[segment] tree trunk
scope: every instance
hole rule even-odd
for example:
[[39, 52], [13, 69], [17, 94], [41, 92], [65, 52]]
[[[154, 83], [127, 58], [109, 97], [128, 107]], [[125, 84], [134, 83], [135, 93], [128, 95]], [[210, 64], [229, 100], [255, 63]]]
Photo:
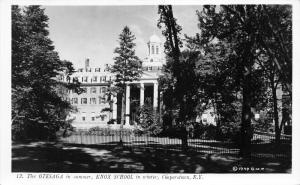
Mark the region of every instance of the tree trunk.
[[214, 110], [215, 114], [216, 128], [216, 138], [217, 140], [221, 139], [221, 129], [220, 114], [219, 115], [217, 107], [217, 102], [216, 97], [213, 103]]
[[[280, 139], [281, 131], [279, 123], [278, 106], [277, 97], [276, 88], [277, 90], [277, 85], [275, 85], [275, 80], [274, 82], [275, 78], [274, 73], [272, 73], [270, 77], [271, 88], [272, 94], [273, 111], [274, 120], [275, 124], [274, 127], [275, 125], [275, 143], [278, 144], [280, 143]], [[282, 121], [284, 119], [283, 117]]]
[[241, 135], [241, 142], [240, 151], [242, 156], [245, 157], [249, 157], [251, 154], [251, 104], [251, 98], [249, 92], [249, 91], [245, 90], [248, 88], [244, 88], [243, 91], [243, 97], [242, 116]]
[[119, 124], [123, 125], [125, 121], [125, 110], [126, 112], [125, 108], [126, 109], [125, 105], [126, 107], [125, 99], [125, 95], [126, 97], [125, 91], [123, 94], [122, 92], [122, 96], [121, 100], [122, 98], [121, 112], [121, 123]]
[[279, 124], [278, 108], [277, 97], [276, 91], [276, 87], [274, 87], [274, 83], [270, 82], [272, 83], [272, 96], [274, 116], [275, 128], [275, 143], [278, 144], [280, 143], [281, 130]]
[[252, 87], [252, 83], [254, 83], [252, 77], [252, 68], [254, 64], [254, 57], [252, 54], [251, 47], [253, 46], [254, 42], [254, 36], [252, 33], [249, 37], [249, 41], [245, 43], [244, 47], [246, 47], [243, 53], [244, 60], [242, 61], [244, 70], [243, 72], [242, 95], [243, 95], [242, 106], [241, 135], [240, 152], [241, 156], [245, 158], [249, 158], [251, 155], [251, 141], [252, 137], [251, 118], [252, 118], [251, 105], [252, 97], [254, 89]]
[[125, 105], [126, 107], [125, 102], [126, 93], [125, 90], [122, 94], [122, 98], [120, 99], [122, 99], [121, 103], [122, 101], [121, 110], [121, 116], [120, 131], [120, 139], [119, 144], [122, 145], [123, 145], [123, 140], [122, 135], [123, 127], [125, 120], [125, 110], [126, 112], [125, 107], [126, 109]]
[[[244, 72], [243, 87], [242, 92], [243, 96], [242, 109], [242, 114], [241, 133], [240, 153], [242, 157], [250, 157], [251, 153], [251, 140], [252, 136], [251, 123], [251, 100], [252, 92], [251, 83], [252, 79], [251, 74], [251, 63], [244, 67], [247, 67], [246, 72]], [[250, 63], [249, 60], [248, 63]]]
[[112, 117], [113, 113], [113, 103], [111, 99], [109, 104], [110, 104], [109, 118], [109, 121], [113, 119], [113, 115]]
[[186, 128], [186, 124], [185, 122], [181, 129], [182, 131], [181, 139], [182, 141], [182, 149], [183, 151], [187, 151], [188, 147], [188, 133]]

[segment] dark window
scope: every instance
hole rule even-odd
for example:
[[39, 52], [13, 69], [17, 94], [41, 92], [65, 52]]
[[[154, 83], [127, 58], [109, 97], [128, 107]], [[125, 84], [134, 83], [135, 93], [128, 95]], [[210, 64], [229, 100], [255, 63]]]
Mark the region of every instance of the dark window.
[[72, 99], [73, 103], [74, 104], [78, 104], [78, 98], [74, 98]]
[[100, 88], [100, 94], [106, 93], [107, 89], [107, 87], [103, 86], [101, 87]]
[[104, 103], [106, 103], [106, 97], [104, 96], [101, 97], [101, 102]]
[[96, 104], [96, 98], [90, 98], [90, 104]]
[[89, 77], [86, 76], [82, 77], [82, 82], [88, 82], [88, 78]]
[[81, 98], [81, 104], [87, 104], [87, 98]]
[[96, 87], [92, 87], [90, 90], [91, 93], [96, 93]]
[[78, 82], [78, 77], [73, 77], [73, 82]]

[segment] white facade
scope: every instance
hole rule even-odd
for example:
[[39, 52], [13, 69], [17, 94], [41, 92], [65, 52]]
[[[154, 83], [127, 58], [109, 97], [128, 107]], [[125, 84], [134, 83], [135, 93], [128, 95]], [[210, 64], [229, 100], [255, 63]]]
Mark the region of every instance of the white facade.
[[[113, 112], [103, 112], [103, 108], [110, 108], [110, 105], [106, 96], [105, 93], [106, 88], [111, 84], [107, 83], [115, 77], [105, 68], [91, 68], [89, 62], [88, 58], [85, 62], [85, 67], [77, 70], [77, 72], [73, 74], [70, 80], [77, 78], [82, 85], [81, 88], [86, 88], [86, 92], [79, 95], [74, 92], [68, 92], [69, 96], [68, 97], [72, 105], [76, 107], [78, 111], [70, 116], [70, 119], [73, 119], [73, 127], [80, 129], [86, 129], [98, 126], [101, 127], [120, 128], [120, 124], [115, 123], [113, 124], [107, 124], [108, 121], [112, 119], [117, 119], [117, 108], [118, 103], [116, 97], [111, 97], [115, 99], [112, 106]], [[141, 107], [145, 101], [145, 88], [150, 87], [153, 89], [153, 106], [158, 108], [158, 100], [159, 96], [157, 79], [161, 73], [161, 69], [165, 61], [162, 43], [158, 36], [154, 35], [150, 37], [148, 44], [148, 55], [144, 60], [142, 64], [143, 68], [143, 73], [141, 78], [137, 81], [129, 83], [126, 88], [126, 114], [124, 127], [132, 127], [129, 114], [130, 114], [131, 88], [131, 84], [136, 84], [139, 89], [139, 100]]]

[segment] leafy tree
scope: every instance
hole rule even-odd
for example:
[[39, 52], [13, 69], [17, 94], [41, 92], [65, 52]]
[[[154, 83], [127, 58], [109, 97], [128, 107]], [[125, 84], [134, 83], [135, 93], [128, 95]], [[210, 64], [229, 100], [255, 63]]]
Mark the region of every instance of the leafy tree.
[[147, 134], [155, 135], [159, 134], [162, 130], [162, 124], [159, 119], [159, 116], [157, 112], [153, 107], [150, 100], [150, 102], [147, 102], [141, 107], [137, 110], [138, 120], [138, 128], [136, 128], [140, 130], [140, 132]]
[[270, 60], [264, 61], [265, 65], [272, 65], [276, 71], [279, 81], [288, 93], [291, 99], [292, 95], [292, 5], [259, 5], [260, 10], [259, 19], [260, 26], [258, 29], [259, 33], [258, 38], [258, 42], [260, 46], [260, 52], [268, 56]]
[[[248, 154], [250, 145], [251, 107], [251, 98], [253, 90], [251, 89], [251, 85], [252, 71], [254, 63], [254, 58], [252, 54], [251, 50], [253, 39], [247, 32], [248, 31], [241, 30], [241, 33], [235, 30], [239, 29], [239, 25], [238, 23], [240, 16], [236, 16], [230, 17], [231, 14], [226, 9], [222, 9], [217, 14], [215, 6], [205, 6], [202, 12], [197, 14], [200, 22], [201, 36], [201, 40], [197, 42], [203, 44], [209, 44], [215, 37], [221, 41], [225, 40], [225, 42], [233, 43], [231, 47], [235, 53], [229, 58], [239, 64], [237, 76], [237, 79], [241, 79], [242, 93], [243, 100], [242, 107], [242, 122], [241, 126], [242, 132], [242, 146], [241, 150], [242, 154]], [[224, 58], [226, 63], [226, 58], [222, 57]]]
[[13, 139], [32, 138], [41, 139], [53, 137], [60, 128], [66, 128], [72, 126], [66, 119], [69, 112], [73, 110], [69, 102], [63, 99], [59, 91], [60, 88], [69, 89], [75, 89], [78, 93], [80, 90], [78, 82], [70, 83], [63, 83], [58, 81], [58, 76], [64, 74], [69, 77], [74, 71], [71, 63], [67, 61], [60, 61], [58, 54], [54, 50], [53, 42], [49, 39], [48, 22], [48, 17], [44, 14], [44, 10], [37, 6], [29, 6], [22, 9], [17, 6], [12, 6], [12, 133]]
[[[287, 94], [286, 98], [288, 103], [292, 101], [292, 7], [289, 5], [262, 5], [261, 8], [259, 24], [260, 22], [258, 41], [259, 47], [257, 55], [259, 66], [265, 73], [265, 77], [268, 82], [268, 89], [270, 92], [268, 97], [272, 110], [273, 117], [275, 124], [275, 139], [276, 143], [279, 143], [283, 125], [287, 120], [288, 122], [291, 113], [287, 107], [280, 107], [278, 104], [278, 100], [285, 104], [283, 97], [278, 97], [277, 88], [283, 90], [283, 95]], [[279, 111], [282, 111], [282, 120], [279, 124]]]
[[125, 118], [125, 105], [126, 87], [127, 83], [136, 80], [138, 80], [141, 75], [142, 71], [141, 65], [142, 63], [140, 59], [135, 55], [135, 49], [136, 44], [134, 43], [135, 37], [131, 31], [130, 31], [129, 27], [125, 26], [122, 31], [122, 32], [119, 36], [119, 45], [114, 52], [116, 55], [114, 58], [115, 61], [113, 65], [109, 67], [109, 71], [113, 73], [115, 77], [113, 82], [113, 86], [108, 90], [109, 95], [115, 96], [115, 97], [119, 94], [121, 97], [122, 106], [121, 117], [121, 129], [125, 121], [124, 116]]
[[[289, 120], [289, 115], [286, 114], [286, 107], [284, 107], [285, 102], [284, 97], [284, 96], [287, 92], [278, 93], [278, 90], [282, 91], [284, 87], [283, 84], [280, 79], [281, 75], [278, 70], [275, 63], [263, 52], [260, 52], [258, 58], [259, 68], [263, 71], [264, 75], [264, 79], [265, 83], [265, 92], [264, 101], [266, 106], [262, 108], [261, 109], [265, 111], [272, 116], [272, 120], [274, 120], [275, 140], [278, 145], [280, 142], [281, 133], [283, 128], [284, 123]], [[278, 122], [280, 122], [279, 117], [279, 112], [282, 111], [282, 116], [281, 123]], [[291, 96], [286, 96], [289, 97]]]
[[[251, 112], [251, 107], [255, 107], [255, 104], [258, 103], [259, 98], [265, 88], [261, 83], [265, 81], [264, 71], [257, 67], [257, 63], [261, 52], [264, 51], [264, 53], [273, 59], [272, 61], [277, 67], [283, 83], [288, 87], [292, 79], [284, 73], [289, 73], [291, 64], [289, 60], [290, 55], [289, 50], [285, 47], [279, 46], [273, 42], [276, 40], [280, 40], [280, 38], [287, 38], [288, 43], [290, 39], [289, 34], [289, 18], [283, 19], [289, 15], [285, 10], [286, 8], [282, 7], [259, 5], [225, 5], [216, 10], [216, 6], [204, 6], [203, 11], [197, 13], [200, 24], [201, 36], [199, 34], [192, 40], [196, 45], [205, 46], [215, 40], [225, 43], [230, 43], [231, 50], [231, 56], [230, 60], [236, 64], [237, 68], [235, 78], [232, 79], [238, 83], [234, 84], [241, 90], [242, 104], [241, 137], [242, 142], [241, 147], [241, 154], [247, 157], [250, 153], [251, 127], [251, 119], [253, 116]], [[275, 14], [280, 17], [281, 23], [270, 18]], [[279, 30], [284, 29], [285, 36], [280, 35]], [[283, 59], [284, 63], [279, 63], [279, 58]], [[276, 27], [276, 33], [270, 28]], [[280, 45], [285, 43], [279, 42]], [[290, 44], [285, 45], [290, 47]], [[279, 55], [274, 55], [275, 52]]]
[[203, 103], [200, 107], [199, 112], [212, 107], [215, 111], [217, 128], [217, 136], [221, 136], [221, 127], [225, 125], [231, 126], [230, 125], [234, 126], [233, 122], [234, 123], [240, 121], [240, 117], [239, 113], [240, 107], [240, 98], [239, 96], [240, 92], [237, 86], [239, 82], [238, 74], [238, 67], [232, 59], [234, 56], [232, 52], [231, 47], [229, 43], [221, 42], [214, 42], [203, 46], [199, 46], [193, 42], [193, 39], [187, 41], [190, 48], [201, 47], [200, 49], [204, 51], [201, 60], [198, 61], [197, 65], [197, 69], [200, 76], [199, 80], [201, 84], [200, 87], [201, 87]]
[[160, 79], [160, 85], [162, 86], [164, 101], [168, 113], [172, 119], [175, 118], [173, 122], [182, 129], [182, 145], [183, 149], [186, 149], [188, 145], [187, 140], [187, 127], [191, 121], [195, 120], [196, 114], [196, 108], [199, 102], [199, 95], [198, 97], [199, 89], [198, 77], [195, 69], [195, 65], [199, 58], [199, 52], [185, 51], [181, 52], [180, 47], [182, 46], [182, 42], [179, 36], [180, 36], [181, 27], [176, 23], [176, 20], [173, 16], [172, 5], [160, 5], [158, 8], [158, 13], [160, 14], [160, 18], [158, 22], [158, 27], [162, 29], [163, 27], [162, 34], [166, 37], [165, 48], [165, 52], [167, 55], [167, 62], [163, 70], [164, 75]]

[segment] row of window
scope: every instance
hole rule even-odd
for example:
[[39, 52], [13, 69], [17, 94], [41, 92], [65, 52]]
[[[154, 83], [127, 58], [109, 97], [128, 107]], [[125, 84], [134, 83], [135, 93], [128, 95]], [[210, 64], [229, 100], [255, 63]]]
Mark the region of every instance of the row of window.
[[[106, 97], [98, 97], [98, 101], [97, 100], [97, 98], [93, 97], [91, 99], [90, 97], [88, 102], [88, 99], [89, 98], [80, 98], [80, 104], [97, 104], [97, 101], [98, 103], [99, 104], [103, 104], [108, 102], [106, 101], [108, 101]], [[72, 104], [79, 104], [79, 98], [67, 98], [67, 102], [68, 101]]]
[[[99, 83], [112, 81], [113, 80], [112, 76], [94, 76], [89, 79], [89, 77], [88, 76], [84, 76], [80, 78], [78, 77], [72, 77], [73, 78], [71, 79], [72, 78], [69, 76], [67, 76], [66, 79], [66, 81], [70, 83], [71, 81], [72, 79], [72, 81], [73, 83], [76, 82], [87, 82], [85, 83], [91, 82], [89, 83], [97, 82]], [[61, 75], [59, 77], [58, 75], [58, 80], [63, 81], [64, 81], [64, 77], [65, 76]], [[98, 80], [99, 78], [99, 82]]]
[[[99, 92], [99, 94], [105, 94], [107, 90], [107, 87], [105, 86], [101, 86], [103, 87], [90, 87], [90, 93], [92, 94], [96, 94], [97, 92], [98, 90]], [[72, 93], [76, 93], [75, 90], [67, 90], [67, 93], [71, 94]], [[84, 87], [86, 88], [81, 88], [83, 89], [83, 93], [88, 93], [88, 88]]]
[[[96, 121], [96, 119], [100, 119], [101, 121], [105, 121], [105, 118], [108, 116], [104, 115], [95, 116], [95, 114], [90, 117], [84, 115], [85, 113], [86, 112], [82, 112], [83, 115], [81, 117], [81, 121]], [[89, 118], [91, 119], [88, 119]]]
[[[88, 83], [88, 82], [92, 83], [95, 82], [99, 82], [99, 83], [112, 81], [112, 76], [94, 76], [89, 79], [89, 77], [87, 76], [82, 76], [81, 78], [77, 77], [73, 77], [72, 80], [72, 82], [84, 82]], [[66, 77], [66, 81], [70, 83], [71, 82], [71, 78], [70, 77]], [[63, 80], [63, 77], [60, 77], [59, 80]]]
[[[102, 83], [108, 82], [113, 80], [113, 78], [112, 76], [108, 76], [104, 75], [106, 76], [96, 76], [88, 77], [90, 76], [74, 77], [72, 78], [68, 76], [66, 77], [66, 81], [70, 83], [72, 79], [72, 83], [73, 82], [77, 82], [90, 83]], [[143, 67], [143, 71], [161, 70], [161, 67], [151, 66], [147, 66], [149, 67]], [[64, 77], [62, 75], [57, 78], [62, 81], [64, 80]], [[153, 59], [151, 59], [150, 62], [153, 62]]]
[[[102, 83], [109, 82], [114, 80], [112, 76], [108, 76], [104, 75], [106, 76], [94, 76], [90, 77], [88, 76], [76, 77], [72, 77], [72, 78], [68, 76], [66, 77], [66, 81], [70, 83], [72, 79], [72, 81], [74, 84], [74, 82], [91, 83]], [[153, 71], [160, 70], [163, 68], [154, 66], [149, 66], [147, 67], [143, 67], [143, 70], [146, 71]], [[61, 75], [59, 77], [58, 75], [58, 80], [63, 81], [64, 81], [64, 77], [65, 76]], [[153, 62], [153, 59], [151, 59], [150, 62]]]
[[[89, 77], [88, 76], [84, 76], [82, 77], [81, 78], [81, 82], [89, 82], [93, 83], [94, 82], [98, 82], [98, 78], [99, 80], [99, 82], [107, 82], [112, 80], [112, 78], [110, 75], [109, 77], [105, 76], [99, 76], [99, 79], [98, 76], [94, 76], [88, 80]], [[77, 78], [78, 80], [78, 77]]]
[[[163, 67], [149, 66], [147, 67], [143, 67], [143, 70], [146, 71], [150, 71], [161, 70], [162, 68]], [[149, 60], [151, 61], [153, 59]], [[153, 62], [154, 61], [152, 61], [152, 62]]]
[[[82, 116], [82, 121], [88, 121], [85, 116]], [[91, 121], [95, 121], [95, 117], [91, 117]], [[106, 119], [103, 117], [101, 117], [101, 121], [104, 121]]]
[[[101, 72], [101, 68], [81, 68], [76, 71], [78, 72]], [[109, 71], [107, 69], [107, 68], [104, 68], [103, 72]]]

